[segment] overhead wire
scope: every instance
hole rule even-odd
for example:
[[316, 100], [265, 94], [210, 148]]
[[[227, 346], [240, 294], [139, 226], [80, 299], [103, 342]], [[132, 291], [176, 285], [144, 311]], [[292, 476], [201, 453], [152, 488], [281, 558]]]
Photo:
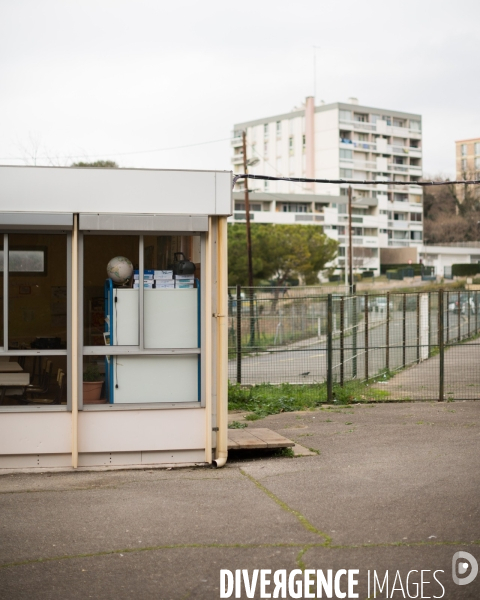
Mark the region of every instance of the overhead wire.
[[317, 183], [367, 185], [371, 186], [382, 185], [414, 185], [423, 187], [426, 186], [452, 185], [480, 185], [480, 180], [464, 180], [426, 181], [415, 180], [413, 181], [408, 180], [404, 181], [392, 180], [372, 180], [318, 179], [308, 178], [286, 177], [280, 177], [264, 175], [249, 174], [241, 174], [233, 176], [233, 187], [240, 179], [254, 179], [272, 181], [287, 181], [299, 183], [303, 182], [308, 183]]

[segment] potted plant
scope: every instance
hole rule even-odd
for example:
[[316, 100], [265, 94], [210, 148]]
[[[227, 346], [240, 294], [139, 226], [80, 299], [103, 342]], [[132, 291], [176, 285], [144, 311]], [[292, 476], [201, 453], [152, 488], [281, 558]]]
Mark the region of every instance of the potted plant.
[[97, 363], [87, 363], [83, 376], [83, 404], [91, 404], [103, 402], [101, 399], [101, 394], [104, 381], [104, 377], [100, 372]]

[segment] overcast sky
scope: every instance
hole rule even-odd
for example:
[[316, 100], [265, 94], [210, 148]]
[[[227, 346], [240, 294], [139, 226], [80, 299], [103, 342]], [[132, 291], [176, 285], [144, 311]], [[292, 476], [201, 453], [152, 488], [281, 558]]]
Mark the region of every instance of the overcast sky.
[[[1, 0], [0, 13], [0, 164], [25, 164], [27, 155], [38, 154], [37, 164], [69, 165], [74, 160], [114, 159], [123, 167], [199, 169], [231, 169], [229, 139], [234, 123], [290, 111], [313, 92], [313, 46], [317, 46], [316, 99], [330, 103], [356, 96], [363, 105], [422, 114], [423, 120], [424, 150], [424, 174], [454, 175], [454, 140], [480, 136], [480, 110], [479, 43], [480, 4], [479, 0], [405, 0], [396, 3], [383, 0], [264, 0], [233, 2], [214, 0]], [[200, 144], [183, 150], [170, 148]]]

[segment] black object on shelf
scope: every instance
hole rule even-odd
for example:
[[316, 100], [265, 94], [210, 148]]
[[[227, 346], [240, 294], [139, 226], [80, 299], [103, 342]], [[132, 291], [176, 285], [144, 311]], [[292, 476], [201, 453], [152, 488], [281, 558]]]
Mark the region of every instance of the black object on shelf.
[[[189, 260], [185, 257], [184, 253], [180, 252], [176, 252], [178, 253], [174, 253], [174, 263], [169, 268], [173, 270], [174, 275], [190, 275], [194, 274], [196, 267], [194, 263]], [[178, 257], [181, 256], [184, 258], [181, 261]]]

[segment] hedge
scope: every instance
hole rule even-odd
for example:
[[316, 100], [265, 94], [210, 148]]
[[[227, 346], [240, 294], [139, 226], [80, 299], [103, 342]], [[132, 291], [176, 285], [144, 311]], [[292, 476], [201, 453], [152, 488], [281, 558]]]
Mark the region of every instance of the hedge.
[[473, 276], [480, 273], [480, 264], [474, 263], [469, 263], [465, 264], [452, 264], [452, 276], [462, 277]]

